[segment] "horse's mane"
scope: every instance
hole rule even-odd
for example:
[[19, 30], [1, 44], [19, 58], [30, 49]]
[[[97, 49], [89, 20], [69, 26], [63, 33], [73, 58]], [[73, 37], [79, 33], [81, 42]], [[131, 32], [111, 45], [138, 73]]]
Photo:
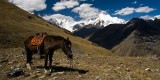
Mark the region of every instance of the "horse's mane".
[[52, 38], [55, 40], [67, 40], [63, 37], [58, 35], [48, 35], [45, 37]]

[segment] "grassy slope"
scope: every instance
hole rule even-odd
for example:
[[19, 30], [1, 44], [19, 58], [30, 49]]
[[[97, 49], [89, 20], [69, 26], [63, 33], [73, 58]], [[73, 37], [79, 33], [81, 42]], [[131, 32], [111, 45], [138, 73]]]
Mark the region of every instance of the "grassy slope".
[[[93, 46], [92, 43], [86, 40], [82, 39], [78, 37], [76, 37], [66, 33], [66, 31], [57, 27], [54, 26], [40, 18], [32, 14], [30, 14], [25, 11], [18, 8], [12, 4], [9, 4], [1, 0], [0, 3], [0, 22], [0, 47], [4, 48], [13, 47], [22, 47], [24, 39], [31, 35], [33, 35], [37, 32], [47, 32], [48, 34], [55, 35], [59, 35], [65, 37], [69, 37], [73, 43], [74, 47], [79, 48], [86, 53], [92, 53], [89, 51], [93, 51], [91, 52], [97, 54], [101, 53], [105, 54], [110, 53], [109, 51], [100, 47]], [[28, 16], [32, 16], [34, 18], [30, 19], [28, 18]]]
[[[37, 79], [44, 80], [56, 80], [53, 78], [57, 78], [57, 80], [95, 80], [93, 79], [101, 80], [99, 79], [106, 80], [132, 80], [130, 79], [137, 80], [145, 80], [143, 79], [149, 80], [147, 79], [159, 80], [160, 78], [160, 69], [159, 64], [160, 66], [159, 60], [158, 58], [146, 57], [128, 57], [106, 56], [103, 55], [109, 55], [109, 51], [103, 48], [97, 46], [93, 46], [92, 43], [84, 39], [67, 34], [65, 30], [56, 27], [43, 20], [20, 9], [16, 7], [1, 0], [0, 1], [0, 76], [1, 74], [0, 79], [3, 80], [9, 79], [6, 76], [6, 72], [10, 71], [11, 67], [17, 66], [23, 70], [25, 74], [15, 78], [11, 78], [14, 80], [23, 80], [21, 79], [30, 80], [39, 80]], [[34, 69], [30, 71], [26, 69], [25, 65], [24, 67], [25, 61], [25, 55], [22, 54], [23, 42], [25, 38], [36, 33], [36, 32], [44, 31], [48, 33], [48, 34], [59, 35], [66, 37], [69, 37], [73, 43], [73, 52], [75, 53], [74, 58], [74, 68], [72, 69], [68, 68], [69, 65], [67, 64], [66, 57], [64, 54], [58, 54], [63, 52], [59, 51], [55, 52], [53, 64], [57, 64], [56, 65], [59, 69], [52, 68], [56, 71], [64, 72], [65, 73], [59, 74], [56, 72], [51, 73], [52, 76], [48, 76], [41, 79], [39, 78], [44, 75], [44, 73], [43, 69], [37, 69], [36, 66], [42, 66], [42, 68], [44, 63], [43, 61], [45, 60], [40, 60], [35, 57], [34, 57], [33, 61], [33, 65]], [[27, 18], [28, 15], [33, 17], [33, 19], [32, 20]], [[83, 70], [87, 70], [88, 72], [83, 73]], [[150, 70], [146, 70], [144, 69], [149, 68]], [[39, 71], [37, 74], [37, 70]], [[38, 55], [33, 55], [36, 56]]]

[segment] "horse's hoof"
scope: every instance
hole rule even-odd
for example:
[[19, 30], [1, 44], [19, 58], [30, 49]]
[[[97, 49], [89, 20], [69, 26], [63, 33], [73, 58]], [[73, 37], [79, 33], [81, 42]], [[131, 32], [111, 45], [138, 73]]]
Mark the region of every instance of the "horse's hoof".
[[45, 68], [44, 71], [45, 74], [48, 73], [48, 72]]
[[31, 70], [31, 67], [29, 63], [26, 64], [27, 69]]
[[52, 69], [51, 70], [50, 68], [49, 73], [52, 73]]

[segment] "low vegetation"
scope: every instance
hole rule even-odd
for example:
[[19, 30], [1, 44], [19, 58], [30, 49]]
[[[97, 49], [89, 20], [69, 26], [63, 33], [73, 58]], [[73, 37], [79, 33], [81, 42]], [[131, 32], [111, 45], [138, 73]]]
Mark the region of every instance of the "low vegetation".
[[[159, 64], [160, 59], [159, 58], [154, 56], [138, 57], [120, 57], [115, 55], [108, 50], [94, 44], [93, 43], [81, 38], [71, 35], [71, 33], [66, 31], [51, 24], [42, 19], [35, 15], [27, 13], [27, 12], [22, 10], [14, 5], [9, 3], [4, 0], [0, 0], [0, 35], [0, 79], [3, 80], [9, 79], [18, 80], [23, 80], [21, 79], [30, 80], [48, 80], [83, 80], [83, 79], [90, 80], [94, 80], [92, 79], [101, 80], [119, 79], [124, 80], [149, 80], [147, 79], [159, 80], [160, 78], [160, 62]], [[54, 55], [53, 62], [54, 67], [53, 68], [54, 71], [50, 74], [45, 74], [43, 69], [44, 61], [43, 59], [39, 59], [37, 54], [34, 54], [33, 59], [32, 70], [27, 70], [25, 64], [26, 59], [25, 54], [23, 47], [23, 42], [27, 37], [31, 35], [35, 35], [36, 32], [46, 32], [49, 34], [54, 35], [58, 35], [62, 36], [66, 38], [69, 37], [73, 44], [72, 48], [74, 55], [74, 61], [73, 63], [74, 67], [70, 69], [69, 63], [68, 65], [67, 59], [63, 52], [60, 50], [56, 51]], [[21, 70], [21, 73], [19, 73], [15, 74], [15, 73], [11, 71], [17, 69], [17, 68]], [[11, 76], [12, 73], [15, 76]]]

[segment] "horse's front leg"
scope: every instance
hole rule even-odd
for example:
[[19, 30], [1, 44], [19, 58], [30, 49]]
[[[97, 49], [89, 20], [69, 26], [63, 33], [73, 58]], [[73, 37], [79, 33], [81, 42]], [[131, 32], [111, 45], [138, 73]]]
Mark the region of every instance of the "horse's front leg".
[[52, 71], [52, 60], [53, 52], [50, 52], [49, 57], [49, 67], [51, 73]]
[[48, 59], [48, 53], [45, 54], [45, 58], [44, 61], [45, 59], [44, 67], [45, 69], [44, 68], [45, 72], [46, 73], [47, 73], [47, 69]]

